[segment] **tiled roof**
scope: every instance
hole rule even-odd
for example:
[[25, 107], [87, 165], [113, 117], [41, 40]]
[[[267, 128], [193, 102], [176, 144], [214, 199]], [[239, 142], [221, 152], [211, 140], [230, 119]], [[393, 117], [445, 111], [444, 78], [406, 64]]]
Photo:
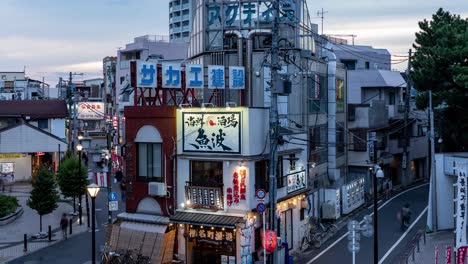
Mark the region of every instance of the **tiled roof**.
[[65, 118], [67, 115], [67, 108], [65, 100], [2, 100], [0, 103], [0, 115], [21, 115], [25, 117], [28, 116], [32, 118]]
[[223, 215], [213, 214], [209, 214], [190, 212], [182, 212], [178, 211], [170, 219], [171, 222], [178, 223], [186, 224], [203, 225], [216, 227], [235, 228], [236, 223], [244, 222], [242, 217]]

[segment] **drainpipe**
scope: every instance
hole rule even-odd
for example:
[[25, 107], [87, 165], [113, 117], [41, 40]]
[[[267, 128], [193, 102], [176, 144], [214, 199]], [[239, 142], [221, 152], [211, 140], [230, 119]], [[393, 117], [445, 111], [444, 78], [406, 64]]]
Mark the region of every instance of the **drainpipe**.
[[243, 66], [243, 36], [241, 32], [237, 30], [228, 30], [225, 32], [225, 36], [228, 35], [235, 35], [237, 36], [238, 48], [238, 64], [239, 66]]
[[254, 29], [256, 30], [252, 30], [248, 33], [247, 40], [247, 49], [246, 56], [247, 60], [246, 67], [246, 79], [247, 77], [246, 84], [247, 84], [246, 89], [247, 99], [246, 97], [247, 106], [252, 107], [253, 105], [253, 91], [252, 86], [253, 88], [252, 79], [252, 56], [253, 46], [252, 39], [254, 35], [261, 34], [271, 34], [271, 30], [267, 29]]
[[328, 173], [329, 179], [335, 180], [337, 179], [336, 158], [336, 89], [335, 85], [336, 79], [335, 75], [336, 73], [336, 58], [335, 54], [332, 50], [332, 44], [328, 43], [327, 44], [323, 54], [328, 58], [327, 72], [328, 70], [328, 133], [327, 131], [328, 139]]

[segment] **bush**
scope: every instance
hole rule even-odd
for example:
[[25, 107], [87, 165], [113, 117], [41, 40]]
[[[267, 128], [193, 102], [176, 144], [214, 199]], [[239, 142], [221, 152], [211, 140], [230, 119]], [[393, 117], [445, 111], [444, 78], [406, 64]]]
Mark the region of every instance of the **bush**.
[[19, 205], [16, 197], [14, 197], [3, 195], [0, 194], [0, 218], [8, 215], [14, 212], [16, 212], [15, 211]]

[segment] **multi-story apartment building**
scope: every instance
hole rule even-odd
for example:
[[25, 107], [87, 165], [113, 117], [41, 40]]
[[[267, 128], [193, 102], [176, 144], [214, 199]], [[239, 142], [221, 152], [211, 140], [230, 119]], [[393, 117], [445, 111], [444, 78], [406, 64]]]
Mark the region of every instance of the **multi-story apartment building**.
[[0, 100], [32, 100], [45, 99], [50, 97], [50, 92], [49, 85], [43, 82], [26, 77], [25, 72], [0, 72]]
[[188, 43], [189, 41], [190, 32], [192, 27], [192, 14], [193, 4], [197, 1], [193, 0], [170, 0], [169, 3], [169, 37], [171, 42], [183, 42]]

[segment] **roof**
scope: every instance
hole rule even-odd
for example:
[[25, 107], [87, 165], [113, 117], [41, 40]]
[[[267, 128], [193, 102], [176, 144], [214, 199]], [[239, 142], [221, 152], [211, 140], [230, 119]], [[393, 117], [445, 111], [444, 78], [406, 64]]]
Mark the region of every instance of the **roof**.
[[357, 91], [361, 88], [366, 87], [405, 87], [406, 83], [399, 72], [395, 71], [381, 70], [354, 70], [352, 71], [348, 71], [348, 81], [349, 85], [348, 89]]
[[65, 118], [67, 115], [67, 108], [65, 100], [5, 100], [0, 102], [0, 115], [16, 115], [29, 116], [32, 118]]
[[235, 224], [243, 222], [243, 218], [241, 217], [225, 215], [225, 214], [221, 215], [217, 214], [210, 214], [190, 212], [183, 212], [177, 211], [175, 215], [170, 218], [171, 221], [175, 223], [187, 224], [202, 225], [217, 227], [236, 228]]

